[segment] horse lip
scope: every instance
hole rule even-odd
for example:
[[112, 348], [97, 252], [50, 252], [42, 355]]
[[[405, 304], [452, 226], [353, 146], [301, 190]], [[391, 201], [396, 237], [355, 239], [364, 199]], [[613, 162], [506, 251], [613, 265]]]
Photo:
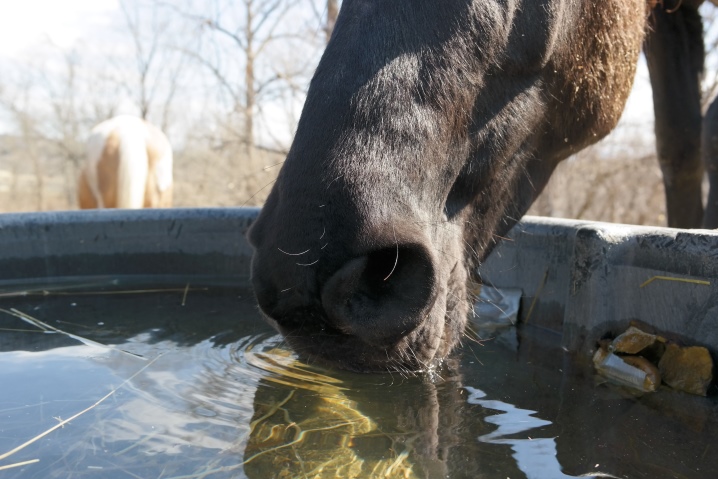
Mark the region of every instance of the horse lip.
[[[295, 353], [302, 359], [313, 364], [319, 363], [329, 367], [360, 373], [383, 373], [394, 370], [409, 374], [414, 373], [419, 374], [429, 369], [447, 347], [443, 343], [431, 352], [431, 357], [416, 364], [405, 362], [397, 355], [391, 363], [386, 361], [393, 349], [397, 348], [406, 336], [382, 345], [368, 343], [357, 335], [345, 333], [325, 321], [321, 312], [321, 320], [315, 313], [312, 321], [297, 320], [297, 316], [310, 313], [292, 313], [291, 324], [300, 324], [296, 327], [285, 326], [272, 316], [260, 309], [262, 316], [274, 329], [282, 335]], [[431, 321], [426, 317], [424, 321]]]

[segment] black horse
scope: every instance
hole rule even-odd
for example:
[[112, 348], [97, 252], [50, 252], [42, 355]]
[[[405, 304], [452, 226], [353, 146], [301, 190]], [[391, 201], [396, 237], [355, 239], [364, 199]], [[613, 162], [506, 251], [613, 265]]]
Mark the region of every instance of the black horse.
[[617, 0], [345, 0], [331, 40], [314, 75], [292, 148], [262, 212], [248, 235], [255, 249], [252, 268], [254, 286], [261, 310], [303, 357], [359, 371], [419, 371], [430, 367], [460, 342], [472, 300], [467, 286], [478, 265], [531, 205], [560, 161], [606, 135], [617, 123], [631, 87], [638, 57], [648, 30], [646, 48], [655, 91], [659, 154], [666, 178], [670, 225], [699, 226], [703, 210], [700, 200], [700, 109], [698, 79], [704, 60], [698, 1]]

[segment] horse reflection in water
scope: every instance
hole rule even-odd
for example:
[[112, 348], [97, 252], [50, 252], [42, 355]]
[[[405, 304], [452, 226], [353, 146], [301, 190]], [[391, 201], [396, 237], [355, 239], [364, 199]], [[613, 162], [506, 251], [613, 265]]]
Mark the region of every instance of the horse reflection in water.
[[[269, 377], [260, 381], [255, 396], [251, 432], [244, 455], [244, 471], [250, 478], [283, 477], [309, 477], [326, 478], [353, 477], [428, 478], [449, 477], [451, 450], [458, 440], [460, 390], [451, 381], [440, 386], [414, 378], [404, 385], [405, 394], [395, 394], [401, 389], [369, 381], [356, 384], [349, 390], [341, 385], [322, 385], [306, 383], [297, 387], [280, 387]], [[380, 400], [386, 398], [387, 386], [391, 393], [392, 401]]]
[[[284, 477], [340, 478], [348, 477], [365, 478], [473, 478], [491, 477], [499, 471], [513, 471], [530, 479], [586, 477], [614, 477], [598, 473], [575, 476], [564, 473], [558, 459], [555, 437], [542, 438], [539, 428], [550, 425], [549, 421], [534, 417], [535, 411], [523, 409], [499, 400], [488, 400], [483, 392], [471, 387], [462, 387], [460, 373], [451, 364], [442, 371], [443, 378], [399, 378], [347, 375], [343, 381], [316, 372], [293, 360], [284, 361], [271, 352], [254, 356], [250, 363], [275, 372], [260, 380], [254, 398], [254, 412], [244, 456], [244, 471], [249, 478]], [[481, 443], [511, 447], [482, 446]]]
[[121, 115], [101, 123], [94, 128], [87, 143], [87, 158], [78, 183], [78, 195], [79, 205], [81, 209], [102, 208], [143, 208], [168, 207], [172, 206], [173, 162], [172, 149], [167, 138], [158, 128], [139, 118], [127, 115]]
[[[683, 395], [659, 394], [636, 401], [633, 396], [621, 398], [613, 388], [597, 388], [586, 364], [547, 340], [545, 334], [524, 334], [511, 328], [494, 331], [495, 340], [483, 344], [480, 365], [472, 353], [447, 362], [430, 377], [403, 377], [399, 375], [367, 375], [321, 370], [295, 360], [276, 337], [247, 351], [245, 358], [250, 368], [263, 371], [254, 391], [253, 412], [242, 459], [244, 474], [253, 479], [269, 477], [356, 478], [386, 477], [407, 479], [525, 477], [529, 479], [568, 479], [574, 477], [631, 477], [647, 471], [655, 472], [654, 477], [703, 477], [700, 472], [714, 468], [716, 460], [694, 444], [713, 444], [716, 429], [706, 426], [715, 415], [713, 403]], [[688, 445], [676, 453], [679, 444]]]

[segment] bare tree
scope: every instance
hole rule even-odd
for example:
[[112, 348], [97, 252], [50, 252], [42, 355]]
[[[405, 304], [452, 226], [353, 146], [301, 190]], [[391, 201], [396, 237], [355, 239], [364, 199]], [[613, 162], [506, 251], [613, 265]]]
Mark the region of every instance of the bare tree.
[[[164, 10], [158, 3], [145, 0], [121, 0], [120, 5], [125, 24], [126, 32], [130, 36], [134, 52], [134, 62], [136, 70], [135, 81], [121, 81], [120, 85], [135, 102], [143, 119], [149, 119], [154, 116], [161, 129], [166, 130], [170, 128], [171, 107], [186, 69], [186, 57], [177, 46], [182, 36], [171, 21], [163, 15]], [[126, 70], [124, 62], [120, 62], [119, 70]], [[156, 111], [152, 116], [151, 111]]]
[[262, 102], [271, 101], [278, 96], [276, 89], [280, 83], [286, 85], [301, 72], [306, 71], [308, 62], [303, 60], [304, 55], [300, 55], [295, 67], [287, 67], [287, 62], [277, 60], [278, 51], [297, 50], [291, 43], [305, 41], [306, 34], [301, 23], [284, 21], [291, 12], [301, 11], [299, 0], [216, 0], [208, 12], [205, 2], [201, 4], [201, 9], [194, 8], [191, 1], [183, 8], [168, 4], [164, 5], [200, 26], [204, 34], [192, 50], [185, 50], [186, 54], [203, 66], [214, 78], [218, 87], [231, 104], [231, 112], [239, 117], [238, 125], [229, 120], [226, 125], [243, 144], [246, 154], [250, 157], [256, 146], [256, 119], [262, 108]]
[[558, 165], [547, 186], [531, 208], [530, 214], [624, 223], [654, 225], [665, 225], [666, 214], [661, 173], [653, 149], [652, 136], [644, 124], [624, 124], [625, 131], [609, 136], [600, 143], [582, 151]]
[[319, 0], [319, 5], [313, 0], [310, 3], [313, 10], [315, 21], [320, 25], [324, 33], [324, 44], [328, 43], [333, 32], [339, 12], [340, 2], [339, 0]]
[[143, 41], [143, 33], [141, 30], [139, 5], [135, 2], [131, 2], [127, 0], [121, 0], [120, 3], [121, 10], [124, 17], [125, 23], [133, 42], [137, 67], [138, 79], [138, 96], [137, 101], [140, 111], [140, 115], [143, 119], [147, 119], [147, 115], [150, 108], [150, 104], [155, 93], [155, 84], [150, 83], [150, 70], [155, 62], [158, 48], [160, 35], [165, 25], [157, 25], [158, 28], [153, 28], [153, 33], [149, 38], [148, 42]]
[[[84, 156], [84, 140], [85, 132], [95, 119], [91, 112], [103, 109], [99, 104], [90, 106], [90, 102], [82, 99], [88, 92], [86, 81], [79, 73], [82, 65], [79, 56], [74, 50], [64, 51], [53, 48], [53, 54], [48, 57], [38, 56], [35, 62], [23, 65], [18, 64], [13, 74], [5, 77], [7, 87], [0, 99], [0, 104], [9, 114], [21, 141], [22, 154], [30, 161], [36, 179], [37, 209], [44, 209], [46, 178], [59, 170], [63, 174], [75, 175]], [[74, 182], [67, 187], [74, 189]], [[70, 166], [68, 173], [66, 165]]]
[[327, 10], [325, 28], [326, 42], [328, 43], [330, 39], [334, 29], [338, 15], [339, 9], [338, 0], [327, 0]]

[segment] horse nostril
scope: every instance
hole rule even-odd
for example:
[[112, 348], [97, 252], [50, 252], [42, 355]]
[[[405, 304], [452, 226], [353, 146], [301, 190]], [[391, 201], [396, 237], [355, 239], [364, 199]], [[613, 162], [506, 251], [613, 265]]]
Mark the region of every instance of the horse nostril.
[[343, 332], [357, 336], [370, 344], [387, 345], [396, 341], [417, 327], [425, 316], [424, 311], [433, 304], [435, 294], [435, 272], [431, 254], [421, 245], [399, 245], [373, 251], [366, 255], [349, 261], [330, 277], [322, 289], [322, 303], [331, 324]]

